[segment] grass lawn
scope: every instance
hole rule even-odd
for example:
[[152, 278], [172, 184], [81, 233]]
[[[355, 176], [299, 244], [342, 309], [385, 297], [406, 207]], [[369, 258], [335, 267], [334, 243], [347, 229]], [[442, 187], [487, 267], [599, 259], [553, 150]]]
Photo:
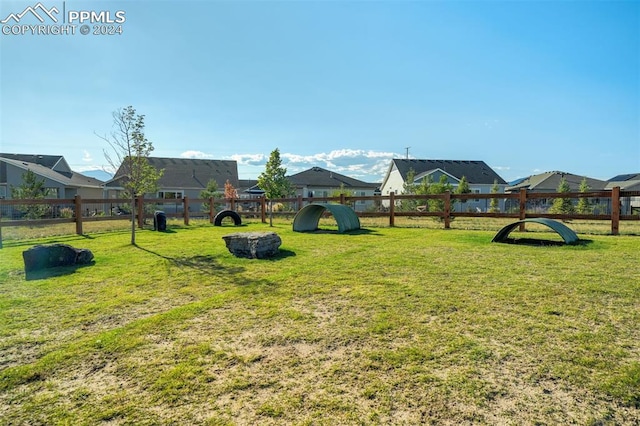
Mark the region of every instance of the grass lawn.
[[[258, 222], [239, 227], [202, 225], [171, 226], [165, 234], [142, 229], [137, 234], [138, 247], [129, 245], [130, 235], [125, 231], [7, 241], [0, 251], [0, 424], [139, 425], [168, 424], [327, 424], [531, 424], [631, 425], [640, 423], [640, 236], [580, 235], [591, 242], [576, 246], [533, 246], [489, 243], [496, 231], [369, 227], [355, 234], [293, 233], [290, 223], [277, 222], [273, 229]], [[52, 275], [25, 280], [22, 251], [38, 243], [62, 242], [94, 251], [95, 264], [81, 268], [52, 270]], [[233, 232], [274, 230], [282, 237], [281, 256], [270, 260], [238, 259], [228, 253], [221, 236]]]

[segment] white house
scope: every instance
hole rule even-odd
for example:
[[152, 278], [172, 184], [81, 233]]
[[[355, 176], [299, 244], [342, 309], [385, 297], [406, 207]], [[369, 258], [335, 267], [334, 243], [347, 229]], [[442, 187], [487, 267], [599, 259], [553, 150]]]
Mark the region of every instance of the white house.
[[[396, 195], [403, 193], [406, 180], [410, 170], [414, 170], [415, 176], [414, 183], [418, 184], [425, 178], [430, 176], [434, 182], [438, 182], [442, 175], [446, 176], [449, 184], [455, 189], [464, 176], [466, 178], [472, 193], [483, 194], [491, 193], [491, 189], [494, 184], [498, 184], [498, 192], [503, 193], [507, 183], [483, 161], [449, 160], [407, 159], [393, 159], [386, 174], [381, 187], [381, 195], [388, 195], [393, 191]], [[463, 208], [484, 211], [488, 211], [489, 200], [468, 200]], [[503, 201], [500, 201], [500, 210], [504, 209]], [[383, 205], [388, 207], [389, 201], [383, 201]]]

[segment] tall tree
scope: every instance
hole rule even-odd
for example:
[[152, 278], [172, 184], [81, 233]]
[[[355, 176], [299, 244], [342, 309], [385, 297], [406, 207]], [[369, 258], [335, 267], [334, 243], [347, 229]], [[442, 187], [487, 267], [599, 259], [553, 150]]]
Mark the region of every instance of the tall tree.
[[290, 195], [292, 191], [291, 183], [286, 177], [286, 168], [282, 167], [282, 162], [280, 157], [280, 153], [277, 147], [271, 154], [265, 166], [265, 171], [260, 174], [258, 178], [258, 185], [265, 193], [265, 195], [269, 201], [270, 221], [270, 226], [273, 226], [273, 199]]
[[136, 216], [135, 201], [136, 197], [141, 196], [148, 192], [156, 192], [159, 179], [163, 175], [163, 170], [157, 170], [149, 164], [147, 159], [154, 148], [152, 144], [144, 135], [145, 130], [144, 115], [137, 114], [132, 105], [122, 109], [118, 109], [112, 113], [113, 121], [113, 129], [110, 135], [98, 136], [109, 144], [114, 155], [111, 155], [108, 150], [104, 150], [105, 158], [113, 169], [117, 170], [115, 178], [120, 177], [125, 193], [131, 200], [131, 244], [136, 245], [135, 238]]
[[[499, 204], [499, 200], [496, 198], [491, 198], [490, 203], [489, 212], [494, 213], [496, 213], [500, 211]], [[499, 188], [497, 180], [494, 180], [494, 182], [490, 190], [491, 194], [497, 194], [499, 190]]]
[[[405, 181], [403, 184], [403, 194], [410, 195], [418, 193], [418, 186], [415, 182], [416, 177], [416, 173], [414, 169], [410, 168], [407, 173]], [[399, 207], [401, 211], [413, 211], [417, 209], [418, 201], [414, 199], [410, 199], [406, 200], [402, 200]]]
[[[575, 209], [571, 199], [569, 198], [555, 198], [549, 212], [555, 214], [569, 214], [574, 213]], [[570, 187], [564, 175], [560, 180], [557, 190], [558, 193], [566, 193], [570, 192]]]
[[[457, 187], [454, 192], [456, 194], [466, 194], [471, 193], [471, 191], [467, 178], [463, 175], [459, 182], [458, 186]], [[459, 201], [463, 204], [467, 202], [466, 198]]]
[[[17, 199], [28, 199], [32, 200], [43, 199], [49, 194], [49, 190], [45, 186], [45, 179], [38, 179], [37, 175], [31, 170], [27, 170], [22, 176], [22, 182], [18, 187], [10, 186], [11, 190], [12, 198]], [[32, 205], [17, 206], [18, 210], [24, 213], [28, 219], [37, 219], [41, 217], [47, 212], [47, 205], [31, 204]]]
[[[218, 184], [214, 179], [210, 179], [207, 184], [204, 190], [200, 191], [199, 198], [204, 199], [208, 199], [212, 197], [214, 198], [214, 208], [219, 208], [221, 203], [215, 203], [215, 199], [220, 199], [223, 195], [218, 189]], [[210, 211], [210, 206], [208, 201], [202, 203], [202, 211]]]
[[231, 203], [231, 199], [235, 199], [238, 198], [237, 190], [236, 189], [232, 184], [229, 179], [227, 179], [224, 185], [224, 197], [227, 201], [229, 207]]
[[[576, 207], [576, 211], [581, 214], [588, 214], [592, 213], [592, 206], [591, 206], [588, 198], [580, 197]], [[584, 193], [588, 192], [590, 188], [587, 182], [586, 177], [584, 177], [581, 182], [579, 189], [579, 193]]]
[[[448, 191], [452, 193], [452, 185], [448, 181], [446, 174], [442, 174], [439, 179], [438, 183], [431, 183], [428, 187], [429, 194], [443, 194]], [[429, 211], [436, 212], [440, 212], [444, 211], [444, 200], [440, 199], [431, 200]]]

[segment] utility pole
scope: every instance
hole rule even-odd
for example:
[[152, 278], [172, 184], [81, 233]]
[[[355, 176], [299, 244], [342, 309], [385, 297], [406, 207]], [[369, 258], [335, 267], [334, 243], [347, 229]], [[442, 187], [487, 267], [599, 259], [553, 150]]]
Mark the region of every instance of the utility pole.
[[406, 153], [406, 154], [405, 158], [408, 159], [409, 159], [409, 148], [411, 147], [405, 147]]

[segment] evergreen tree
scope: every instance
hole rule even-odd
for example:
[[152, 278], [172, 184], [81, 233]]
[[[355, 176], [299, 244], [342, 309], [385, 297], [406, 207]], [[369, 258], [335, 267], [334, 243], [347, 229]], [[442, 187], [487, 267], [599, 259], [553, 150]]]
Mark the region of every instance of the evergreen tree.
[[[591, 206], [588, 198], [580, 197], [578, 202], [576, 208], [577, 213], [584, 214], [588, 214], [592, 213], [592, 206]], [[584, 193], [588, 192], [590, 188], [585, 177], [581, 182], [579, 189], [579, 193]]]
[[270, 226], [273, 226], [273, 199], [287, 196], [291, 194], [292, 190], [291, 183], [286, 177], [286, 168], [282, 167], [279, 149], [276, 148], [271, 154], [265, 166], [265, 171], [261, 173], [258, 179], [258, 185], [265, 193], [266, 198], [269, 200], [270, 222]]
[[[454, 192], [456, 194], [466, 194], [471, 193], [471, 190], [468, 182], [466, 176], [463, 175], [459, 182], [459, 183], [457, 187]], [[459, 201], [463, 204], [467, 202], [467, 199], [463, 199]], [[453, 204], [452, 206], [452, 211], [453, 209]], [[454, 201], [453, 199], [452, 202]]]
[[[500, 211], [498, 198], [491, 198], [490, 202], [489, 211], [491, 213], [496, 213]], [[497, 180], [494, 180], [494, 182], [490, 190], [491, 194], [497, 194], [499, 190], [499, 188]]]
[[[549, 212], [555, 214], [570, 214], [575, 212], [574, 206], [570, 198], [555, 198]], [[564, 176], [560, 180], [557, 190], [558, 193], [566, 193], [570, 192], [570, 187]]]
[[[45, 179], [38, 179], [36, 174], [32, 170], [27, 170], [22, 176], [22, 183], [17, 187], [10, 186], [11, 190], [12, 198], [17, 199], [25, 199], [36, 200], [45, 199], [48, 194], [49, 196], [49, 190], [44, 187], [45, 183]], [[17, 206], [18, 210], [24, 213], [26, 218], [31, 219], [37, 219], [41, 217], [46, 213], [48, 206], [35, 204], [37, 205], [21, 205]]]
[[[417, 194], [418, 186], [415, 182], [416, 173], [414, 169], [410, 168], [407, 173], [405, 181], [403, 185], [403, 193], [408, 195]], [[401, 200], [399, 206], [401, 211], [412, 211], [416, 210], [418, 204], [418, 200]]]
[[[428, 188], [429, 194], [435, 195], [438, 194], [443, 194], [448, 191], [452, 193], [452, 185], [448, 181], [448, 177], [444, 174], [440, 176], [438, 183], [429, 184]], [[432, 199], [430, 204], [429, 211], [434, 212], [440, 212], [444, 211], [445, 204], [443, 199]]]
[[[218, 191], [218, 187], [217, 183], [214, 179], [210, 179], [207, 184], [204, 190], [200, 191], [199, 198], [204, 199], [208, 199], [212, 197], [214, 198], [214, 200], [222, 198], [222, 192]], [[208, 201], [202, 203], [202, 211], [210, 211], [210, 206]], [[214, 208], [219, 209], [221, 205], [219, 202], [218, 204], [214, 205]]]

